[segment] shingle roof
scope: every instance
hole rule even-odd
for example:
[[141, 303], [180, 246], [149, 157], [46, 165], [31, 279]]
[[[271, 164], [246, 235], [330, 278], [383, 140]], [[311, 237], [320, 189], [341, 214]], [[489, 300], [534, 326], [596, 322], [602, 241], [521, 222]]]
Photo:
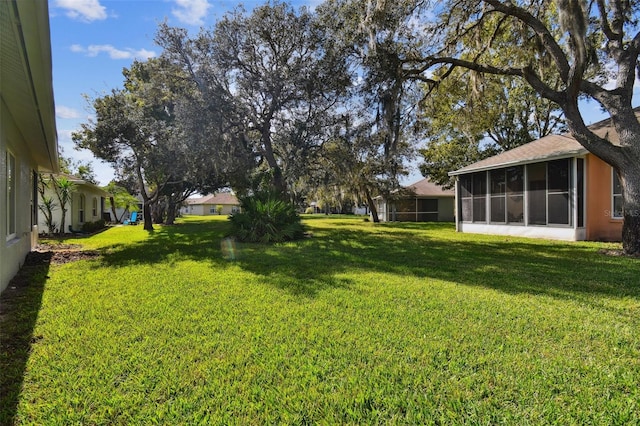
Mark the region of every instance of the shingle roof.
[[451, 189], [444, 189], [440, 186], [432, 182], [427, 178], [425, 178], [412, 184], [407, 186], [406, 188], [414, 192], [416, 196], [454, 196], [454, 191]]
[[473, 171], [480, 171], [500, 167], [535, 162], [576, 155], [585, 155], [588, 151], [574, 139], [566, 135], [549, 135], [542, 138], [472, 164], [450, 173], [448, 175], [455, 175], [467, 173]]
[[[583, 146], [576, 141], [570, 133], [566, 133], [561, 135], [549, 135], [529, 143], [472, 164], [455, 171], [448, 173], [453, 176], [476, 171], [480, 171], [502, 167], [536, 162], [587, 154], [588, 152]], [[612, 144], [619, 144], [619, 139], [617, 134], [613, 128], [610, 118], [607, 118], [589, 126], [589, 129], [599, 136], [610, 141]], [[640, 108], [635, 108], [636, 117], [640, 117]]]
[[198, 198], [188, 199], [186, 201], [187, 204], [192, 205], [205, 205], [203, 204], [212, 205], [238, 205], [240, 204], [237, 198], [234, 194], [230, 193], [220, 193], [216, 194]]
[[[93, 191], [98, 193], [102, 196], [107, 197], [111, 196], [111, 194], [97, 185], [96, 185], [81, 178], [75, 176], [62, 173], [58, 173], [53, 175], [57, 178], [63, 177], [65, 178], [74, 184], [78, 186], [85, 186], [92, 189]], [[49, 180], [48, 179], [45, 174], [45, 180]]]

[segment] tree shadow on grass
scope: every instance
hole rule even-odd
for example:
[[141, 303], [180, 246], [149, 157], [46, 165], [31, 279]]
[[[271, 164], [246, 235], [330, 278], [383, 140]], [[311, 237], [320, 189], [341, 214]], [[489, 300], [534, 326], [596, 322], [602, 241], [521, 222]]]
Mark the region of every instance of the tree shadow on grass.
[[[412, 225], [376, 227], [374, 232], [338, 226], [330, 230], [325, 229], [310, 240], [276, 247], [270, 250], [255, 250], [259, 260], [244, 255], [239, 263], [243, 269], [262, 276], [268, 281], [279, 287], [286, 283], [289, 288], [297, 291], [307, 285], [325, 284], [332, 287], [343, 274], [357, 275], [357, 271], [380, 273], [423, 279], [426, 285], [433, 280], [441, 280], [462, 285], [490, 288], [509, 294], [539, 294], [561, 299], [578, 299], [591, 305], [606, 306], [591, 296], [629, 297], [640, 299], [640, 285], [637, 280], [638, 260], [611, 257], [600, 254], [592, 245], [572, 243], [492, 237], [481, 237], [458, 234], [452, 239], [440, 239], [434, 236], [443, 230], [442, 225]], [[425, 229], [435, 231], [427, 236], [417, 232]]]
[[[599, 254], [594, 246], [588, 244], [516, 239], [508, 237], [480, 236], [454, 233], [450, 224], [421, 224], [407, 223], [376, 225], [353, 221], [337, 221], [312, 228], [313, 237], [292, 243], [272, 245], [237, 244], [238, 255], [234, 264], [258, 276], [265, 282], [297, 295], [312, 297], [324, 289], [351, 286], [353, 271], [387, 273], [424, 279], [427, 286], [429, 280], [443, 280], [458, 284], [491, 288], [507, 293], [541, 294], [561, 298], [589, 298], [593, 295], [640, 298], [640, 286], [637, 282], [638, 259], [618, 258]], [[110, 266], [167, 262], [177, 258], [211, 263], [212, 267], [225, 267], [230, 264], [224, 258], [219, 244], [228, 231], [227, 223], [202, 221], [162, 228], [143, 242], [114, 248], [104, 256], [104, 264]]]
[[16, 413], [26, 365], [30, 354], [31, 346], [38, 338], [33, 332], [40, 308], [45, 284], [53, 252], [31, 252], [27, 257], [23, 266], [17, 275], [12, 279], [7, 288], [0, 296], [0, 363], [0, 424], [13, 424]]

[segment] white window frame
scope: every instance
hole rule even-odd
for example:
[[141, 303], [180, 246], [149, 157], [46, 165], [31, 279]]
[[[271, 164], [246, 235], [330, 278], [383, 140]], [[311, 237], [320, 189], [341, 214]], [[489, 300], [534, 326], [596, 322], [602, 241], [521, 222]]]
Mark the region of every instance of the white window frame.
[[5, 174], [6, 196], [6, 220], [5, 224], [6, 234], [6, 240], [8, 241], [15, 238], [17, 234], [17, 192], [16, 188], [17, 184], [17, 163], [15, 155], [8, 149], [6, 151], [6, 170]]
[[86, 217], [85, 207], [86, 198], [84, 194], [79, 194], [79, 198], [78, 219], [81, 224], [85, 223]]
[[92, 202], [92, 215], [94, 218], [98, 216], [98, 201], [96, 197], [93, 197]]
[[[615, 181], [618, 177], [615, 170], [612, 166], [611, 169], [611, 219], [624, 219], [624, 213], [620, 216], [616, 216], [615, 202], [616, 198], [622, 199], [622, 193], [615, 193]], [[620, 186], [621, 189], [621, 183]]]

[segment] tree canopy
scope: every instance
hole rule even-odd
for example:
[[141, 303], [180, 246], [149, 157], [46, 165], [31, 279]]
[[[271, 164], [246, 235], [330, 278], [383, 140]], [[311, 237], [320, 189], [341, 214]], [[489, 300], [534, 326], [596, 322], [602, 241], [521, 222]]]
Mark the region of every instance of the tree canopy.
[[[164, 49], [161, 58], [135, 64], [125, 72], [125, 87], [93, 101], [97, 117], [76, 134], [77, 142], [113, 164], [122, 176], [136, 176], [145, 205], [169, 194], [177, 200], [191, 188], [210, 189], [224, 183], [246, 192], [268, 187], [295, 198], [332, 187], [345, 193], [383, 193], [395, 187], [418, 144], [425, 140], [423, 172], [442, 184], [450, 184], [445, 173], [485, 156], [563, 129], [563, 120], [580, 144], [618, 170], [624, 201], [624, 249], [630, 253], [640, 253], [640, 124], [631, 103], [640, 50], [637, 3], [618, 0], [589, 2], [580, 1], [420, 0], [327, 0], [312, 11], [275, 0], [248, 12], [240, 7], [222, 17], [212, 28], [204, 28], [194, 37], [185, 30], [161, 24], [155, 41]], [[586, 99], [594, 100], [608, 113], [621, 140], [613, 142], [589, 130], [578, 103]], [[322, 171], [350, 167], [353, 177], [346, 182]]]

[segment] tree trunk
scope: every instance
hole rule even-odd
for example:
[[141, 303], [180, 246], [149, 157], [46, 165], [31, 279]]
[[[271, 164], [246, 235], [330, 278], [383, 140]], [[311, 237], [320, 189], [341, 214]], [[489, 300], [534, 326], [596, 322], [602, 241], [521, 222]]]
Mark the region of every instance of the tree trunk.
[[266, 120], [262, 131], [261, 138], [263, 146], [265, 158], [272, 173], [272, 184], [274, 188], [284, 199], [287, 189], [286, 184], [282, 175], [282, 171], [275, 157], [271, 140], [271, 121], [269, 117], [269, 120]]
[[154, 230], [152, 221], [150, 200], [148, 199], [144, 199], [143, 209], [144, 225], [144, 230], [150, 231]]
[[371, 212], [372, 219], [374, 223], [379, 223], [380, 221], [378, 215], [377, 209], [368, 189], [366, 189], [365, 192], [366, 197], [370, 212]]
[[114, 220], [116, 223], [120, 223], [120, 219], [117, 216], [116, 210], [114, 197], [112, 196], [113, 197], [109, 197], [111, 207], [111, 211], [113, 214]]
[[622, 188], [624, 203], [624, 220], [622, 234], [622, 239], [623, 249], [626, 254], [636, 255], [640, 254], [640, 171], [636, 172], [629, 169], [626, 169], [619, 172], [620, 181]]
[[59, 231], [60, 235], [64, 235], [65, 234], [66, 216], [66, 211], [67, 213], [66, 207], [61, 207], [61, 222]]
[[176, 213], [176, 204], [172, 197], [168, 197], [168, 202], [166, 214], [166, 219], [165, 224], [168, 225], [174, 225]]

